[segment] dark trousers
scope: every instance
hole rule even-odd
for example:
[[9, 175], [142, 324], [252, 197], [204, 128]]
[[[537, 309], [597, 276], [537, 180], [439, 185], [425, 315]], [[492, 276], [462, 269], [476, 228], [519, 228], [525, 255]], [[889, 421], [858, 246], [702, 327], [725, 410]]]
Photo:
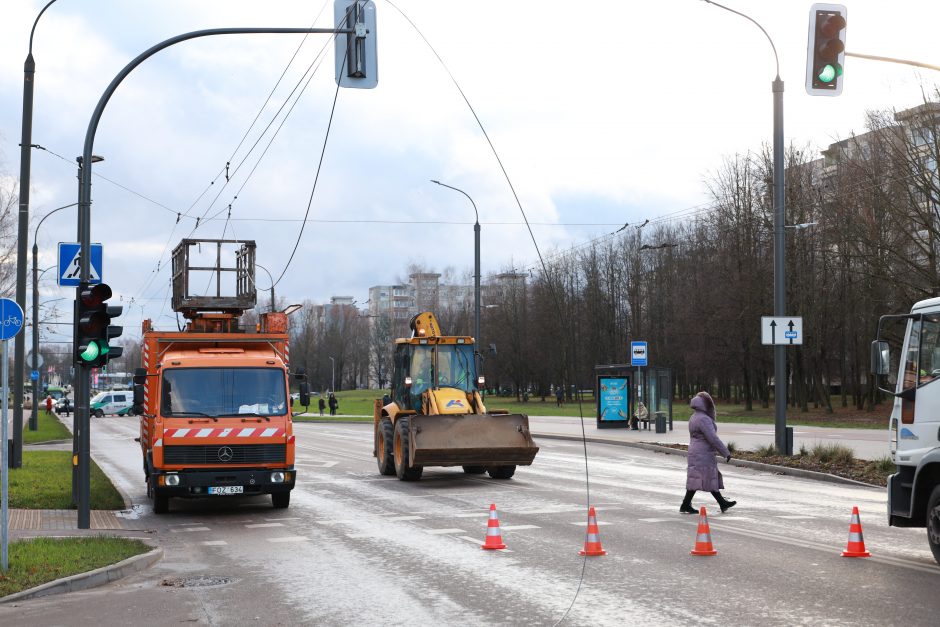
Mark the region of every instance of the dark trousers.
[[[691, 507], [691, 503], [694, 496], [697, 490], [687, 490], [683, 501], [682, 505]], [[715, 499], [720, 506], [724, 506], [727, 501], [719, 491], [711, 491], [710, 493]]]

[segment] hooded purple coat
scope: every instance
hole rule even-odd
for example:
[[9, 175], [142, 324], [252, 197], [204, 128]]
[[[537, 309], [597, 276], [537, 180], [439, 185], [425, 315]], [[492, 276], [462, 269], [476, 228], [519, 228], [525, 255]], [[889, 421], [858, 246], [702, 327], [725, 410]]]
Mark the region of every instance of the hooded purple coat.
[[718, 468], [715, 452], [724, 457], [730, 456], [730, 452], [717, 435], [714, 400], [705, 392], [701, 392], [691, 400], [690, 405], [694, 412], [689, 421], [690, 441], [688, 452], [688, 462], [686, 490], [718, 491], [724, 488], [722, 476]]

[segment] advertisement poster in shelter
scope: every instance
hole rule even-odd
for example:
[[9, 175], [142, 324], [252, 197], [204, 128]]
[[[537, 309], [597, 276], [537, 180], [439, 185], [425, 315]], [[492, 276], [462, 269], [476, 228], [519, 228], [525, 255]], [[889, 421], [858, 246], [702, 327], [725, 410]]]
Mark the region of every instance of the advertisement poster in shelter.
[[599, 376], [598, 381], [599, 398], [598, 407], [598, 420], [605, 422], [611, 422], [618, 421], [625, 422], [629, 420], [630, 396], [629, 378], [621, 376]]

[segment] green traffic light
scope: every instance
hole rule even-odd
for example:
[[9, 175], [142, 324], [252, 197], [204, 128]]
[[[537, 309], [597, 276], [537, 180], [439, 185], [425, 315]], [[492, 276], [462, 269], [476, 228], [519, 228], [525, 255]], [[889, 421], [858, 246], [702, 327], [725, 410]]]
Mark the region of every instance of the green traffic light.
[[827, 64], [822, 67], [817, 76], [820, 81], [824, 83], [830, 83], [836, 79], [838, 73], [833, 64]]
[[94, 361], [98, 357], [101, 352], [100, 348], [96, 342], [92, 341], [87, 344], [85, 348], [80, 354], [81, 359], [87, 362]]

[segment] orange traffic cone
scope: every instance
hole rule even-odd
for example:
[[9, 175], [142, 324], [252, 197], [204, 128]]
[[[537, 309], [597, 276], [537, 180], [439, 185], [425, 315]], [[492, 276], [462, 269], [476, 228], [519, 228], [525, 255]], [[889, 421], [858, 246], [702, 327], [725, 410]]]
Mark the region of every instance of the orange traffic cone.
[[480, 548], [490, 550], [505, 549], [506, 545], [502, 541], [498, 518], [496, 512], [496, 508], [495, 504], [491, 504], [490, 508], [487, 532], [485, 542]]
[[706, 509], [704, 506], [700, 508], [700, 519], [698, 525], [695, 547], [689, 554], [696, 556], [713, 556], [717, 554], [717, 550], [714, 549], [711, 538], [709, 525], [707, 519]]
[[846, 549], [842, 553], [842, 557], [871, 557], [870, 552], [866, 550], [864, 542], [858, 507], [854, 505], [852, 513], [850, 524], [849, 536]]
[[595, 509], [592, 505], [589, 509], [589, 514], [587, 530], [587, 535], [584, 544], [583, 550], [579, 551], [579, 555], [586, 556], [602, 556], [607, 554], [603, 548], [599, 536], [599, 532], [596, 517]]

